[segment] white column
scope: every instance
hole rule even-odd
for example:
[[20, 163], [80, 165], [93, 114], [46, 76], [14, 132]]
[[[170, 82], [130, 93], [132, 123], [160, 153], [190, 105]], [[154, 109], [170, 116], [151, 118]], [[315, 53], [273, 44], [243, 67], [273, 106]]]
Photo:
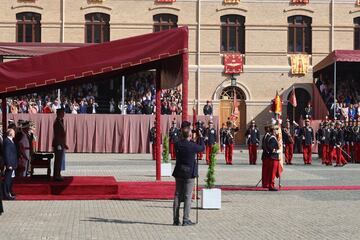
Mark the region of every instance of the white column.
[[122, 104], [121, 111], [122, 115], [125, 115], [125, 108], [124, 106], [125, 98], [124, 94], [125, 96], [125, 76], [122, 76], [122, 98], [121, 102], [122, 100]]
[[201, 0], [198, 0], [198, 20], [197, 39], [197, 95], [197, 111], [199, 115], [200, 109], [200, 98], [201, 100], [200, 93], [200, 83], [201, 75], [200, 68], [201, 60], [200, 62], [201, 54]]

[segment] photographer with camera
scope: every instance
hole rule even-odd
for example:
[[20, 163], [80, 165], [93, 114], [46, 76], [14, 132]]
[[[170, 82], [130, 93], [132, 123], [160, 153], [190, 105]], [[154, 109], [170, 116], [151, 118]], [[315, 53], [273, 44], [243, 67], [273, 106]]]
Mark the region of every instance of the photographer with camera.
[[[196, 161], [196, 154], [204, 151], [205, 147], [202, 132], [198, 130], [192, 131], [191, 128], [191, 123], [187, 121], [183, 121], [181, 125], [181, 133], [182, 137], [181, 140], [175, 143], [176, 159], [176, 165], [173, 174], [176, 180], [176, 185], [175, 196], [173, 206], [173, 225], [180, 226], [179, 214], [180, 204], [183, 200], [184, 204], [183, 226], [193, 225], [194, 223], [189, 219], [191, 204], [192, 193], [194, 185], [195, 179], [198, 175], [198, 167]], [[198, 144], [195, 142], [198, 140]]]

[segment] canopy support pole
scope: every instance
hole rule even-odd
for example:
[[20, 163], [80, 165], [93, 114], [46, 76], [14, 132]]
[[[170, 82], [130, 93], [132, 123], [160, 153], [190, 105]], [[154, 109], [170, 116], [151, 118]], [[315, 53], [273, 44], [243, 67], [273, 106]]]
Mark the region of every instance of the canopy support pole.
[[161, 181], [161, 127], [160, 129], [161, 123], [161, 71], [158, 67], [158, 69], [156, 69], [156, 147], [156, 175], [156, 179], [157, 181]]
[[336, 87], [337, 83], [337, 63], [335, 60], [334, 65], [334, 110], [333, 108], [334, 114], [334, 120], [336, 117], [336, 112], [337, 108], [336, 105], [337, 99], [336, 101], [337, 97], [337, 85]]
[[182, 65], [183, 69], [182, 70], [183, 79], [182, 84], [182, 121], [187, 121], [188, 119], [188, 77], [189, 79], [188, 64], [189, 63], [188, 56], [189, 58], [188, 52], [184, 52], [186, 53], [182, 54]]
[[3, 129], [2, 128], [3, 133], [2, 131], [3, 136], [5, 136], [7, 128], [7, 102], [6, 98], [2, 98], [2, 102], [1, 106], [2, 110], [2, 127]]

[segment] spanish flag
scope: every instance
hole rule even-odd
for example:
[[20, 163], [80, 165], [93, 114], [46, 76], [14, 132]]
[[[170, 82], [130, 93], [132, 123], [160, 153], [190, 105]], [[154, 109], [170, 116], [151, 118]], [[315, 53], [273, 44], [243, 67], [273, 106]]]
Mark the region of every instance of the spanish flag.
[[275, 98], [273, 102], [274, 106], [273, 107], [274, 113], [277, 114], [281, 115], [282, 113], [282, 102], [280, 97], [277, 91], [276, 94]]

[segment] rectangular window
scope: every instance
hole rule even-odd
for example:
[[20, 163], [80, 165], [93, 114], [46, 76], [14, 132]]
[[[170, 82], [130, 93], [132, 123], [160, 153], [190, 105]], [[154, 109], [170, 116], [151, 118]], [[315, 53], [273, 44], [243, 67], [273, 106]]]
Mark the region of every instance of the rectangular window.
[[220, 48], [221, 52], [236, 52], [244, 54], [245, 52], [245, 17], [238, 15], [224, 15], [226, 16], [221, 16], [221, 37], [220, 41], [221, 45]]

